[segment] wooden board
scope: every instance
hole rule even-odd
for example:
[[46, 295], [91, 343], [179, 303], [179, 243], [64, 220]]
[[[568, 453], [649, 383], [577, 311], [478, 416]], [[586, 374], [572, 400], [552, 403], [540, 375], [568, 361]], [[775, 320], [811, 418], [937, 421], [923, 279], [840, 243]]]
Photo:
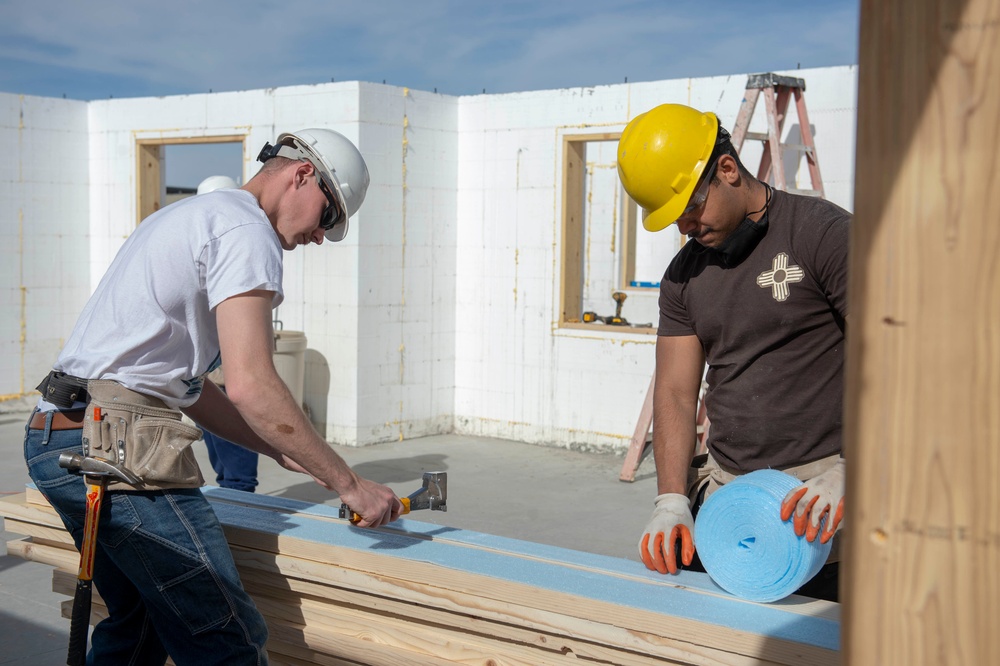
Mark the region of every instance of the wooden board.
[[1000, 202], [1000, 0], [862, 0], [860, 16], [855, 219], [852, 225], [845, 414], [845, 453], [848, 463], [844, 553], [845, 661], [852, 664], [951, 665], [997, 664], [1000, 659], [1000, 483], [1000, 269], [1000, 225], [997, 220]]
[[[581, 661], [628, 666], [660, 664], [836, 664], [840, 606], [796, 597], [772, 605], [755, 604], [730, 597], [701, 573], [667, 577], [649, 572], [639, 563], [406, 520], [378, 530], [361, 530], [340, 519], [331, 507], [207, 487], [205, 493], [222, 522], [244, 582], [272, 628], [272, 639], [305, 651], [288, 659], [307, 659], [311, 651], [358, 663], [495, 663], [538, 665]], [[9, 552], [75, 573], [78, 557], [67, 535], [59, 536], [59, 519], [38, 495], [0, 499], [0, 515], [39, 542], [12, 542]]]

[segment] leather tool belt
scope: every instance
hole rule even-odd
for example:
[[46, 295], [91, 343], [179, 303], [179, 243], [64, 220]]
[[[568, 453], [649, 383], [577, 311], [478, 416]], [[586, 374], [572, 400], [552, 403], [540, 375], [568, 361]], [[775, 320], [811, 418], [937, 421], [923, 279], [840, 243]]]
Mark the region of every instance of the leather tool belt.
[[[90, 400], [85, 413], [82, 435], [84, 454], [109, 459], [122, 465], [144, 481], [143, 489], [196, 488], [205, 484], [191, 445], [202, 437], [201, 429], [182, 423], [180, 411], [168, 407], [161, 400], [135, 392], [112, 380], [89, 380], [87, 388]], [[120, 482], [111, 482], [122, 489], [131, 487]]]
[[27, 426], [31, 429], [43, 430], [46, 426], [46, 422], [51, 414], [51, 421], [50, 430], [57, 431], [79, 429], [83, 428], [84, 409], [69, 411], [35, 412]]

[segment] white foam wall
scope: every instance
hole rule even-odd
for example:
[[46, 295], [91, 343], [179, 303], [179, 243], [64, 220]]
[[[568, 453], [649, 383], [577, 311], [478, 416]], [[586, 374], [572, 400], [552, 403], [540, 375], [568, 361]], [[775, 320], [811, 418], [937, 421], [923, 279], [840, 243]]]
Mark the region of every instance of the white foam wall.
[[50, 368], [77, 316], [80, 304], [90, 291], [87, 264], [88, 247], [91, 241], [88, 227], [87, 104], [78, 101], [0, 94], [0, 275], [0, 398], [20, 397], [33, 390]]
[[362, 444], [446, 432], [452, 429], [454, 381], [456, 203], [458, 170], [457, 98], [402, 88], [364, 84], [361, 91], [361, 148], [371, 169], [372, 179], [358, 236], [363, 247], [359, 269], [358, 414], [356, 441]]
[[[631, 118], [661, 103], [685, 103], [717, 114], [725, 127], [733, 127], [745, 89], [747, 75], [729, 76], [462, 98], [460, 110], [456, 372], [455, 422], [457, 431], [577, 448], [620, 448], [628, 445], [653, 371], [655, 337], [618, 329], [586, 331], [558, 328], [561, 266], [562, 137], [622, 130]], [[842, 67], [786, 72], [807, 80], [806, 100], [828, 199], [850, 209], [852, 200], [856, 68]], [[634, 322], [657, 322], [656, 290], [629, 290], [623, 314]], [[610, 284], [599, 284], [587, 304], [604, 302], [603, 315], [611, 313]], [[789, 181], [808, 188], [808, 171], [788, 158]], [[607, 240], [584, 249], [595, 267], [606, 259]], [[747, 143], [743, 155], [752, 173], [760, 162], [760, 148]], [[750, 130], [761, 131], [766, 127], [763, 100], [759, 100]], [[783, 137], [797, 136], [798, 118], [791, 105]], [[593, 162], [600, 168], [608, 160], [602, 149]], [[661, 260], [664, 270], [677, 245]], [[608, 209], [610, 201], [590, 202]], [[671, 227], [660, 234], [677, 234]]]
[[[136, 140], [159, 138], [245, 136], [243, 183], [257, 172], [256, 152], [279, 132], [313, 126], [334, 128], [358, 143], [373, 175], [368, 197], [344, 242], [285, 253], [285, 301], [276, 313], [286, 329], [304, 331], [308, 339], [305, 401], [322, 434], [336, 443], [361, 444], [453, 431], [580, 448], [621, 448], [628, 443], [653, 370], [655, 336], [622, 329], [585, 331], [558, 328], [561, 270], [562, 143], [565, 136], [622, 130], [630, 118], [663, 102], [681, 102], [714, 112], [731, 129], [742, 99], [746, 75], [720, 77], [458, 98], [390, 86], [350, 82], [228, 93], [81, 103], [0, 95], [0, 143], [29, 177], [0, 171], [0, 206], [10, 249], [18, 215], [35, 205], [43, 227], [52, 228], [88, 285], [50, 274], [36, 276], [30, 290], [52, 288], [60, 313], [48, 314], [51, 298], [30, 302], [45, 330], [31, 330], [24, 345], [20, 342], [18, 304], [23, 281], [4, 263], [4, 349], [33, 354], [31, 377], [49, 367], [84, 301], [137, 221]], [[843, 67], [787, 72], [806, 79], [808, 104], [827, 197], [850, 209], [852, 196], [856, 69]], [[593, 153], [595, 210], [621, 212], [614, 198], [613, 149]], [[656, 322], [656, 290], [629, 289], [623, 314], [634, 322]], [[655, 237], [640, 235], [645, 262], [666, 266], [679, 244], [670, 228]], [[609, 230], [590, 250], [594, 265], [617, 272]], [[57, 152], [41, 157], [22, 148], [29, 143], [50, 141], [57, 127], [72, 141], [55, 141]], [[3, 393], [23, 393], [10, 354], [3, 355]], [[603, 314], [611, 311], [609, 278], [587, 295]], [[66, 197], [39, 197], [50, 173], [60, 172]], [[752, 171], [759, 161], [760, 149], [748, 144], [743, 154]], [[786, 168], [808, 187], [808, 171], [788, 160]], [[34, 248], [10, 256], [27, 264], [42, 257]], [[784, 135], [797, 134], [797, 117], [790, 111]], [[752, 131], [763, 128], [763, 104], [759, 102]], [[32, 120], [19, 128], [23, 108]]]
[[232, 93], [101, 101], [89, 104], [91, 183], [90, 231], [95, 240], [88, 257], [90, 287], [95, 286], [127, 236], [135, 228], [137, 216], [136, 140], [244, 136], [244, 183], [257, 172], [256, 154], [265, 141], [273, 141], [278, 132], [310, 127], [329, 127], [346, 135], [364, 151], [373, 181], [365, 207], [352, 220], [352, 229], [345, 242], [285, 252], [285, 301], [274, 314], [286, 330], [302, 330], [307, 336], [305, 401], [316, 424], [329, 440], [346, 444], [364, 444], [451, 430], [454, 381], [455, 208], [457, 180], [457, 98], [392, 87], [352, 82]]

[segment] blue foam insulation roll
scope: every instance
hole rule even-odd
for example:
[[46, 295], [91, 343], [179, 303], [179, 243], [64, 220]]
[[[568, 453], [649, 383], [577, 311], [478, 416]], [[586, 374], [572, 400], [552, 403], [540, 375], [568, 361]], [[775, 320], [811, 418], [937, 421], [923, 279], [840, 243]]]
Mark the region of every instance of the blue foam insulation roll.
[[760, 602], [777, 601], [791, 594], [817, 574], [827, 560], [833, 541], [821, 545], [818, 537], [813, 543], [795, 535], [791, 519], [784, 523], [780, 518], [780, 505], [788, 492], [802, 483], [794, 477], [778, 470], [759, 470], [740, 477], [716, 490], [703, 504], [696, 518], [694, 539], [697, 551], [707, 573], [720, 587], [740, 598]]

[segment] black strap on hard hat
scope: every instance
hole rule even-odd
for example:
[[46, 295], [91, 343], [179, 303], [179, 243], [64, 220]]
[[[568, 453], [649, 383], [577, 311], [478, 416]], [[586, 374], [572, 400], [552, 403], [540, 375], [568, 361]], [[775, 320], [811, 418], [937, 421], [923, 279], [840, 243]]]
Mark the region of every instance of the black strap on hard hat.
[[277, 143], [277, 145], [273, 145], [267, 142], [260, 152], [257, 159], [263, 163], [275, 157], [284, 157], [294, 160], [307, 160], [317, 167], [316, 162], [311, 156], [309, 151], [297, 144], [295, 137], [291, 136], [286, 136], [284, 140]]
[[280, 145], [274, 146], [269, 142], [267, 142], [260, 152], [257, 158], [261, 163], [265, 163], [270, 159], [277, 156], [282, 146]]
[[718, 127], [716, 142], [709, 159], [709, 163], [713, 162], [723, 155], [729, 155], [738, 159], [738, 154], [731, 142], [731, 134], [720, 124]]

